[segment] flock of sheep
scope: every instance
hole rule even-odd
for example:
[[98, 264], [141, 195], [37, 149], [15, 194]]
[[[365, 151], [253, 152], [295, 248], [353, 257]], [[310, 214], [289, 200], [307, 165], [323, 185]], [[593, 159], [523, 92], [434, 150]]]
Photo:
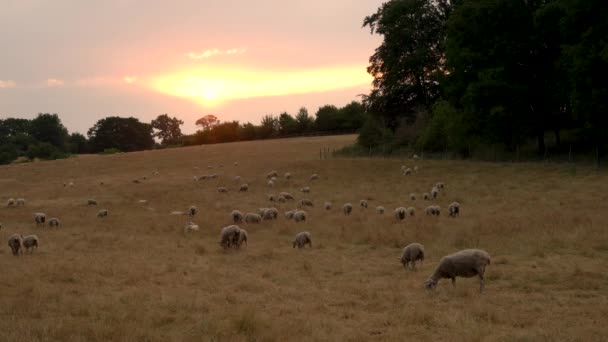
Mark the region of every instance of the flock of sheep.
[[[490, 257], [488, 253], [482, 250], [474, 249], [467, 249], [443, 257], [434, 271], [424, 285], [429, 289], [434, 289], [441, 278], [450, 278], [455, 285], [455, 277], [471, 277], [478, 276], [480, 280], [480, 293], [484, 288], [484, 275], [486, 266], [490, 264]], [[233, 224], [223, 227], [220, 232], [219, 245], [225, 249], [238, 249], [248, 242], [248, 232], [237, 224], [257, 224], [270, 220], [278, 220], [280, 211], [275, 207], [265, 208], [252, 212], [244, 213], [235, 209], [230, 214], [230, 219]], [[306, 222], [308, 215], [303, 208], [314, 206], [313, 200], [303, 198], [296, 202], [295, 196], [287, 192], [267, 195], [269, 202], [286, 203], [292, 201], [298, 204], [298, 208], [284, 212], [283, 216], [288, 220], [292, 220], [298, 223]], [[39, 238], [35, 235], [28, 235], [14, 234], [9, 237], [8, 243], [13, 255], [17, 256], [25, 251], [32, 253], [39, 246]], [[400, 260], [404, 268], [414, 270], [417, 262], [422, 262], [425, 257], [425, 250], [423, 245], [419, 243], [411, 243], [403, 249]], [[190, 218], [184, 229], [185, 233], [199, 231], [199, 226], [191, 220], [198, 212], [197, 206], [191, 206], [185, 211], [172, 211], [171, 215], [185, 215]], [[312, 247], [312, 234], [306, 230], [295, 235], [292, 244], [293, 248]], [[60, 220], [55, 217], [49, 218], [43, 213], [34, 213], [34, 220], [37, 226], [45, 226], [46, 222], [50, 227], [60, 227]], [[398, 222], [415, 215], [415, 207], [399, 207], [394, 209], [393, 214], [394, 220]], [[444, 183], [438, 182], [431, 188], [430, 192], [422, 195], [423, 200], [436, 200], [445, 187]], [[277, 171], [272, 171], [266, 174], [268, 188], [273, 188], [279, 183], [278, 179], [279, 175]], [[457, 218], [460, 214], [460, 203], [452, 202], [448, 207], [448, 216]], [[440, 216], [441, 208], [437, 205], [429, 205], [423, 210], [427, 216]], [[26, 201], [22, 198], [16, 199], [10, 198], [7, 203], [7, 207], [25, 206]], [[353, 204], [345, 203], [342, 207], [342, 212], [346, 217], [352, 214]], [[404, 176], [408, 176], [419, 171], [417, 166], [412, 169], [403, 166], [401, 170]], [[193, 177], [195, 181], [219, 178], [217, 174]], [[249, 186], [246, 182], [237, 186], [239, 192], [249, 192]], [[107, 217], [109, 213], [107, 209], [97, 211], [97, 218]], [[368, 200], [363, 199], [358, 202], [361, 209], [368, 209]], [[386, 212], [384, 206], [377, 206], [375, 210], [377, 214], [382, 215]], [[300, 190], [304, 195], [311, 192], [310, 186], [304, 186]], [[222, 194], [230, 191], [227, 187], [218, 187], [217, 192]], [[322, 207], [326, 210], [331, 210], [333, 206], [328, 200]], [[87, 206], [97, 206], [97, 201], [89, 198]], [[309, 182], [320, 179], [318, 174], [314, 174], [309, 177]], [[288, 172], [282, 176], [287, 180], [292, 179], [292, 174]], [[413, 193], [409, 195], [411, 201], [416, 201], [417, 195]], [[235, 176], [234, 181], [241, 184], [241, 177]], [[73, 182], [69, 182], [63, 186], [73, 186]], [[138, 203], [148, 203], [145, 199]], [[138, 178], [134, 181], [140, 182]]]

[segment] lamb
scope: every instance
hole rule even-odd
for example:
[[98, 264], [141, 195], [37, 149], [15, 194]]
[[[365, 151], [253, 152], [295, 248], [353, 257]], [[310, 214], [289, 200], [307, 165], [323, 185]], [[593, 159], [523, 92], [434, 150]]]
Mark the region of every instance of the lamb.
[[42, 213], [35, 213], [34, 216], [35, 221], [38, 227], [40, 225], [45, 226], [46, 218], [46, 214]]
[[229, 190], [225, 187], [218, 187], [217, 190], [218, 193], [227, 193], [228, 191]]
[[8, 245], [11, 249], [12, 253], [15, 256], [19, 256], [23, 241], [23, 237], [18, 234], [14, 234], [9, 237], [8, 241]]
[[225, 249], [230, 248], [238, 244], [241, 229], [235, 225], [231, 225], [226, 227], [222, 228], [220, 235], [219, 245]]
[[324, 204], [324, 208], [327, 210], [331, 210], [332, 206], [332, 203], [330, 202], [325, 202]]
[[248, 188], [248, 184], [244, 183], [246, 184], [241, 184], [240, 189], [239, 187], [239, 192], [247, 192], [249, 187]]
[[24, 237], [22, 237], [22, 244], [26, 251], [27, 252], [33, 253], [33, 250], [38, 248], [39, 244], [39, 238], [35, 235], [28, 235]]
[[306, 186], [300, 189], [300, 191], [304, 193], [310, 193], [310, 187]]
[[267, 179], [269, 179], [273, 177], [278, 177], [278, 172], [273, 170], [274, 171], [269, 172], [266, 176]]
[[233, 210], [231, 213], [231, 218], [234, 223], [242, 223], [243, 221], [243, 214], [238, 210]]
[[352, 211], [352, 205], [351, 203], [347, 203], [343, 205], [343, 211], [346, 216], [350, 215]]
[[302, 199], [300, 202], [300, 206], [312, 206], [310, 207], [314, 206], [313, 202], [309, 199]]
[[16, 205], [19, 206], [25, 206], [25, 201], [26, 203], [25, 199], [21, 198], [17, 198], [16, 201]]
[[284, 213], [285, 218], [288, 219], [293, 219], [295, 214], [297, 211], [297, 209], [293, 209], [293, 210], [288, 211]]
[[304, 211], [299, 210], [294, 213], [294, 218], [295, 222], [302, 222], [306, 221], [307, 217], [307, 213]]
[[422, 262], [424, 259], [424, 246], [419, 243], [411, 243], [404, 248], [400, 260], [403, 265], [403, 267], [407, 269], [408, 265], [411, 270], [414, 270], [416, 265], [416, 261]]
[[434, 289], [437, 285], [440, 279], [445, 278], [452, 278], [452, 285], [455, 287], [456, 277], [470, 277], [479, 276], [480, 282], [480, 293], [483, 293], [484, 285], [484, 278], [485, 268], [491, 263], [490, 256], [487, 252], [479, 249], [466, 249], [446, 256], [441, 259], [438, 266], [428, 280], [424, 284], [427, 289]]
[[299, 247], [297, 248], [302, 248], [306, 246], [308, 244], [312, 249], [312, 242], [311, 235], [309, 232], [305, 231], [297, 234], [294, 239], [292, 243], [293, 247], [291, 248]]
[[290, 180], [292, 175], [290, 174], [292, 173], [287, 172], [284, 174], [284, 178], [287, 180]]
[[366, 208], [368, 207], [368, 202], [365, 200], [360, 200], [359, 205], [361, 206], [359, 207]]
[[310, 181], [317, 180], [319, 178], [318, 174], [314, 174], [310, 176]]
[[285, 192], [281, 192], [279, 195], [284, 197], [287, 200], [293, 200], [295, 199], [293, 195], [289, 193]]
[[411, 193], [410, 192], [409, 197], [411, 201], [415, 201], [416, 199], [416, 195], [415, 193]]
[[97, 218], [100, 218], [107, 217], [109, 212], [108, 211], [107, 209], [103, 209], [103, 210], [98, 211], [97, 216]]
[[259, 223], [262, 221], [262, 217], [258, 214], [254, 213], [247, 213], [245, 216], [245, 222], [248, 223]]
[[440, 190], [442, 190], [446, 187], [445, 186], [443, 182], [437, 182], [435, 186], [437, 188]]
[[406, 213], [410, 216], [415, 216], [415, 208], [413, 207], [409, 207], [406, 209]]
[[437, 187], [433, 187], [431, 191], [431, 195], [432, 199], [436, 199], [437, 198], [439, 193], [439, 189]]
[[199, 231], [199, 226], [191, 221], [189, 221], [186, 225], [184, 229], [184, 233], [186, 233], [186, 234], [190, 232]]
[[267, 208], [261, 215], [264, 220], [270, 220], [277, 219], [278, 217], [278, 210], [275, 208]]
[[385, 209], [383, 206], [378, 206], [377, 208], [376, 206], [376, 211], [377, 213], [382, 215], [383, 213], [384, 215]]
[[187, 215], [191, 217], [195, 216], [198, 212], [198, 208], [196, 206], [192, 205], [193, 206], [190, 206], [186, 213]]
[[96, 206], [98, 204], [96, 200], [92, 199], [88, 199], [87, 201], [87, 205], [90, 206]]
[[425, 212], [427, 215], [428, 216], [440, 216], [440, 212], [441, 210], [440, 206], [434, 205], [432, 205], [425, 208]]
[[457, 202], [452, 202], [448, 207], [448, 213], [450, 217], [454, 217], [459, 216], [460, 210], [460, 204]]
[[430, 200], [430, 196], [429, 193], [423, 193], [423, 199], [426, 200]]
[[274, 188], [275, 183], [272, 179], [267, 182], [267, 186], [272, 188], [273, 186]]
[[48, 220], [49, 227], [58, 227], [60, 226], [60, 222], [58, 218], [54, 217]]
[[7, 201], [7, 207], [11, 207], [15, 206], [16, 203], [14, 199], [13, 198], [9, 198]]
[[405, 219], [407, 214], [407, 209], [403, 207], [399, 207], [394, 210], [394, 216], [397, 221], [401, 221]]

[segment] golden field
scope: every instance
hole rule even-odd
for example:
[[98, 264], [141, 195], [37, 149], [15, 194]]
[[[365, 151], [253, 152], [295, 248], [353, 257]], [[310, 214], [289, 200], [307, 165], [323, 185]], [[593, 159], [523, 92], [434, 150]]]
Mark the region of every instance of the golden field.
[[[565, 164], [487, 163], [464, 161], [422, 161], [379, 159], [319, 159], [319, 148], [337, 148], [353, 143], [354, 135], [236, 143], [103, 156], [89, 155], [63, 160], [0, 167], [0, 200], [22, 197], [28, 201], [25, 207], [0, 209], [2, 247], [0, 253], [0, 341], [535, 341], [601, 341], [608, 337], [608, 173]], [[270, 203], [265, 195], [285, 191], [314, 201], [316, 207], [307, 209], [309, 221], [298, 224], [283, 218], [258, 225], [240, 225], [249, 231], [249, 245], [239, 250], [222, 250], [217, 243], [221, 227], [231, 224], [230, 211], [256, 212], [257, 208], [275, 206], [281, 213], [295, 207], [296, 203]], [[489, 252], [493, 261], [486, 271], [486, 292], [479, 294], [478, 278], [458, 278], [454, 289], [445, 278], [432, 293], [422, 287], [442, 256], [464, 248], [481, 248]], [[12, 233], [38, 234], [41, 247], [31, 255], [13, 257], [6, 242]], [[399, 261], [402, 247], [413, 241], [426, 245], [426, 259], [417, 271], [405, 271]], [[439, 180], [447, 185], [437, 202], [443, 209], [441, 218], [427, 217], [422, 210], [431, 203], [420, 199]], [[173, 210], [185, 211], [192, 204], [201, 210], [193, 219], [202, 229], [184, 235], [186, 217], [168, 215]], [[62, 221], [61, 228], [36, 228], [32, 213], [43, 212]], [[297, 232], [307, 230], [313, 235], [313, 248], [293, 249], [290, 242]], [[392, 211], [397, 206], [416, 207], [416, 216], [398, 224], [393, 221]], [[293, 173], [291, 182], [280, 178], [274, 189], [267, 188], [265, 174], [272, 170]], [[460, 218], [447, 217], [447, 204], [456, 200], [462, 204]], [[399, 173], [402, 164], [420, 167], [419, 173], [405, 177]], [[233, 178], [238, 175], [251, 186], [248, 193], [240, 193]], [[346, 201], [355, 204], [352, 216], [345, 218], [340, 209]], [[219, 173], [219, 179], [195, 182], [192, 176]], [[108, 208], [108, 218], [96, 219], [97, 210]], [[370, 201], [368, 210], [356, 206], [361, 198]], [[374, 211], [379, 204], [388, 210], [382, 217]], [[100, 202], [97, 207], [85, 206], [90, 197]], [[304, 195], [297, 190], [308, 184], [312, 193]], [[332, 211], [323, 210], [324, 201], [334, 202]], [[222, 195], [215, 190], [221, 185], [232, 191]], [[321, 179], [309, 183], [308, 177], [317, 172]], [[418, 193], [418, 201], [409, 201], [410, 192]], [[139, 185], [131, 181], [146, 176]], [[62, 186], [72, 179], [74, 187]]]

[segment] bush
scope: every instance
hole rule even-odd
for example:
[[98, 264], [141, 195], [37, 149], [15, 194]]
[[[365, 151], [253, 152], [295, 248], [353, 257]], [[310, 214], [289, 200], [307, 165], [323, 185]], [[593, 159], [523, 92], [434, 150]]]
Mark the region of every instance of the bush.
[[383, 127], [377, 119], [369, 115], [367, 119], [361, 129], [357, 142], [360, 146], [367, 147], [373, 147], [387, 145], [391, 145], [393, 141], [393, 136], [392, 132], [388, 129]]
[[36, 159], [34, 158], [50, 160], [51, 159], [57, 159], [62, 156], [61, 152], [54, 146], [50, 143], [46, 142], [40, 142], [29, 146], [26, 152], [27, 157], [30, 159]]
[[120, 151], [118, 148], [107, 148], [100, 152], [100, 154], [104, 155], [108, 155], [112, 154], [121, 153], [121, 149]]

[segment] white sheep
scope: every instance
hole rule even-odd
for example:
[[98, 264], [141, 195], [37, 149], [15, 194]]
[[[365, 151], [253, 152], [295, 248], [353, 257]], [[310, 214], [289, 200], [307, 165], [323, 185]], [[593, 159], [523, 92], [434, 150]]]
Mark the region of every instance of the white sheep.
[[198, 212], [198, 208], [195, 206], [193, 205], [189, 207], [186, 213], [187, 215], [191, 217], [195, 216]]
[[35, 221], [38, 227], [40, 225], [45, 226], [46, 220], [46, 214], [42, 213], [35, 213], [34, 216]]
[[427, 216], [440, 216], [440, 212], [441, 210], [440, 206], [434, 205], [432, 205], [425, 208], [425, 212]]
[[218, 193], [227, 193], [228, 191], [229, 190], [225, 187], [218, 187], [217, 190]]
[[410, 216], [415, 216], [415, 211], [416, 211], [414, 207], [408, 207], [406, 210], [407, 214]]
[[401, 221], [405, 219], [407, 215], [407, 209], [403, 207], [399, 207], [394, 210], [394, 216], [397, 221]]
[[299, 247], [297, 248], [302, 248], [306, 246], [308, 244], [312, 249], [312, 240], [311, 235], [309, 232], [305, 231], [297, 234], [296, 235], [292, 243], [293, 247], [291, 248]]
[[301, 207], [306, 206], [312, 206], [310, 207], [314, 206], [313, 202], [309, 199], [304, 199], [300, 200], [300, 205]]
[[423, 193], [423, 199], [426, 200], [430, 200], [430, 196], [429, 193]]
[[17, 198], [16, 201], [16, 205], [19, 206], [25, 206], [26, 201], [24, 200], [26, 199], [21, 198]]
[[107, 209], [103, 209], [99, 211], [98, 212], [96, 216], [98, 217], [96, 218], [100, 218], [107, 217], [109, 213]]
[[377, 208], [376, 206], [376, 211], [377, 213], [382, 215], [383, 213], [384, 215], [385, 209], [383, 206], [378, 206]]
[[448, 213], [450, 217], [454, 217], [459, 216], [460, 212], [460, 204], [457, 202], [452, 202], [448, 207]]
[[245, 216], [245, 222], [248, 223], [259, 223], [263, 220], [262, 219], [261, 215], [254, 213], [247, 213]]
[[199, 231], [199, 226], [193, 222], [191, 221], [190, 221], [185, 225], [184, 232], [186, 234], [190, 232]]
[[267, 182], [267, 186], [272, 188], [273, 187], [275, 186], [275, 182], [271, 179]]
[[220, 235], [220, 239], [219, 244], [225, 249], [235, 247], [238, 243], [240, 236], [240, 229], [237, 225], [231, 225], [226, 227], [222, 228]]
[[261, 216], [262, 216], [263, 220], [276, 220], [278, 217], [278, 210], [275, 208], [266, 208], [266, 210], [264, 210]]
[[452, 285], [455, 287], [456, 277], [466, 277], [466, 278], [478, 276], [480, 280], [480, 293], [482, 293], [484, 288], [484, 278], [485, 268], [491, 263], [490, 256], [487, 252], [479, 249], [466, 249], [449, 255], [442, 258], [435, 270], [428, 280], [424, 283], [427, 289], [434, 289], [437, 285], [440, 279], [445, 278], [452, 278]]
[[310, 177], [310, 181], [317, 180], [319, 178], [318, 174], [312, 174]]
[[60, 222], [58, 218], [54, 217], [48, 220], [49, 227], [58, 227], [60, 226]]
[[242, 223], [243, 221], [243, 215], [241, 211], [237, 210], [233, 210], [231, 213], [231, 218], [234, 223]]
[[235, 182], [238, 183], [240, 182], [242, 178], [239, 176], [235, 176], [234, 179]]
[[35, 235], [29, 235], [22, 237], [22, 244], [26, 251], [27, 252], [33, 253], [34, 249], [38, 250], [37, 249], [39, 245], [39, 238]]
[[302, 222], [306, 221], [307, 217], [307, 213], [305, 211], [299, 210], [295, 212], [293, 217], [296, 223], [297, 222]]
[[439, 193], [439, 189], [437, 187], [433, 187], [431, 190], [431, 197], [432, 199], [436, 199], [438, 197]]
[[412, 174], [412, 170], [410, 168], [406, 168], [408, 169], [403, 170], [402, 174], [406, 176], [410, 175]]
[[287, 192], [281, 192], [279, 195], [284, 197], [287, 200], [293, 200], [296, 198], [293, 195]]
[[445, 184], [442, 182], [437, 182], [435, 186], [437, 188], [440, 190], [443, 190], [445, 188]]
[[284, 178], [287, 180], [290, 180], [292, 176], [291, 173], [287, 172], [284, 174]]
[[294, 210], [290, 210], [284, 213], [285, 218], [288, 219], [292, 219], [294, 218], [294, 214], [299, 210], [296, 209], [292, 209]]
[[248, 184], [244, 183], [246, 184], [241, 184], [239, 190], [239, 192], [247, 192], [249, 188]]
[[400, 260], [403, 265], [403, 267], [407, 269], [409, 265], [410, 270], [414, 270], [416, 265], [416, 261], [420, 261], [420, 262], [424, 261], [425, 254], [424, 253], [424, 246], [419, 243], [412, 243], [403, 248], [403, 251]]
[[415, 201], [416, 199], [416, 195], [415, 193], [411, 193], [410, 192], [409, 197], [411, 201]]
[[278, 172], [274, 170], [272, 171], [268, 173], [267, 173], [266, 177], [267, 179], [271, 179], [273, 177], [278, 177]]
[[246, 246], [248, 242], [248, 234], [246, 230], [241, 228], [239, 228], [237, 241], [236, 246], [236, 248], [240, 248], [243, 243], [245, 243]]
[[303, 193], [310, 193], [310, 187], [306, 186], [302, 188], [299, 190]]
[[367, 200], [360, 200], [359, 204], [360, 206], [360, 207], [364, 208], [368, 208], [368, 204]]
[[343, 211], [346, 216], [350, 215], [352, 211], [352, 207], [353, 208], [351, 203], [347, 203], [343, 205]]
[[280, 195], [277, 197], [277, 201], [280, 203], [284, 203], [286, 202], [286, 198], [284, 196]]
[[324, 205], [325, 210], [331, 210], [332, 206], [332, 203], [330, 202], [325, 202]]
[[98, 205], [98, 202], [96, 200], [92, 199], [88, 199], [87, 201], [87, 205], [90, 206], [94, 206]]
[[11, 249], [12, 253], [14, 256], [18, 256], [20, 254], [23, 241], [23, 237], [18, 234], [14, 234], [9, 237], [8, 241], [8, 245]]
[[14, 199], [13, 198], [9, 198], [7, 201], [7, 207], [11, 207], [15, 206], [16, 203]]
[[417, 167], [416, 165], [413, 170], [414, 170], [415, 173], [417, 173], [419, 169], [418, 165]]

